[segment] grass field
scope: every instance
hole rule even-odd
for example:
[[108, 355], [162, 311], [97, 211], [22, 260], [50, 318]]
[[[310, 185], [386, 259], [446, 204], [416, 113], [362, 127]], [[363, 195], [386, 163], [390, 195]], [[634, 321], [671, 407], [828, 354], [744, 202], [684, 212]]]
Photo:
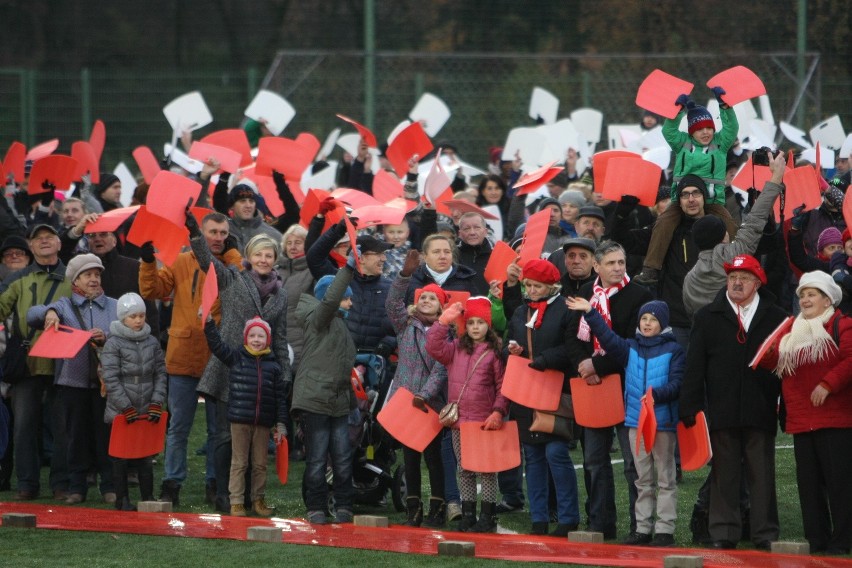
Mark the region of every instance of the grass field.
[[[98, 533], [4, 529], [0, 537], [0, 563], [22, 567], [33, 566], [105, 567], [138, 565], [150, 561], [152, 557], [178, 559], [181, 566], [231, 566], [251, 558], [251, 565], [277, 565], [284, 559], [292, 565], [345, 562], [370, 564], [376, 566], [436, 566], [446, 562], [434, 557], [293, 545], [274, 545], [223, 540], [209, 540]], [[777, 440], [777, 489], [782, 540], [803, 540], [791, 437], [781, 434]], [[212, 507], [204, 503], [204, 456], [196, 455], [195, 450], [203, 445], [204, 409], [200, 406], [190, 442], [189, 477], [183, 488], [178, 512], [195, 513], [211, 512]], [[267, 501], [276, 507], [276, 516], [288, 518], [304, 517], [304, 510], [300, 490], [303, 462], [291, 462], [289, 483], [283, 487], [274, 476], [274, 464], [270, 461]], [[686, 472], [679, 487], [676, 541], [681, 546], [691, 546], [691, 534], [688, 527], [695, 496], [707, 473], [706, 468], [697, 472]], [[620, 464], [615, 464], [620, 540], [628, 533], [627, 492]], [[528, 513], [502, 514], [499, 519], [501, 530], [528, 533], [530, 524]], [[387, 507], [356, 508], [356, 513], [386, 514], [392, 523], [404, 523], [405, 514], [395, 512], [389, 495]], [[480, 566], [519, 565], [515, 563], [470, 559], [453, 559], [454, 566]], [[96, 490], [91, 488], [88, 502], [79, 506], [107, 508], [98, 498]], [[156, 494], [164, 472], [161, 459], [155, 467]], [[581, 505], [585, 497], [581, 472], [578, 472]], [[580, 450], [571, 452], [576, 465], [580, 465], [582, 458]], [[0, 493], [0, 501], [12, 499], [13, 492]], [[44, 469], [43, 494], [47, 493], [47, 469]], [[131, 488], [131, 499], [138, 499], [137, 488]], [[4, 546], [4, 542], [15, 542], [13, 547]], [[619, 459], [621, 454], [613, 454], [613, 459]], [[429, 479], [424, 470], [424, 483]], [[741, 547], [751, 546], [742, 542]]]

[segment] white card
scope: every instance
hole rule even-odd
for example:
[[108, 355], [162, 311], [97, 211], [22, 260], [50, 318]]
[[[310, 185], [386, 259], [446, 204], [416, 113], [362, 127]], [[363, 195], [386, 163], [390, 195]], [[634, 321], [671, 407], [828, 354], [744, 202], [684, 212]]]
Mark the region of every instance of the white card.
[[643, 152], [642, 157], [645, 160], [653, 163], [659, 166], [662, 170], [666, 170], [669, 166], [672, 153], [670, 148], [667, 144], [666, 146], [653, 148]]
[[841, 147], [839, 155], [842, 158], [849, 158], [852, 153], [852, 132], [846, 138], [844, 142]]
[[808, 148], [813, 147], [805, 137], [805, 132], [784, 121], [780, 121], [779, 125], [782, 132], [787, 139], [796, 144], [804, 148]]
[[329, 165], [311, 176], [310, 167], [299, 183], [303, 193], [306, 195], [310, 189], [317, 189], [330, 190], [335, 189], [335, 181], [338, 165], [338, 161], [328, 161]]
[[497, 219], [485, 219], [487, 226], [491, 229], [494, 242], [503, 240], [503, 231], [502, 214], [500, 211], [499, 206], [495, 205], [482, 205], [481, 209], [499, 218]]
[[296, 112], [292, 105], [283, 97], [272, 91], [261, 89], [244, 111], [245, 116], [259, 122], [266, 121], [266, 126], [274, 136], [278, 136], [294, 118]]
[[434, 138], [447, 122], [451, 116], [451, 112], [447, 105], [438, 97], [428, 92], [423, 94], [409, 114], [409, 118], [413, 121], [421, 121], [424, 130], [430, 138]]
[[773, 115], [769, 97], [768, 95], [762, 95], [758, 98], [760, 109], [760, 118], [764, 121], [771, 125], [775, 125], [775, 120]]
[[198, 91], [193, 91], [180, 96], [170, 102], [163, 108], [163, 112], [173, 131], [181, 132], [186, 131], [194, 131], [212, 123], [213, 118], [200, 92]]
[[328, 135], [317, 157], [318, 160], [326, 160], [330, 156], [339, 137], [341, 132], [341, 128], [334, 128]]
[[338, 137], [336, 143], [339, 146], [346, 152], [350, 154], [354, 159], [358, 154], [358, 149], [361, 138], [360, 134], [356, 133], [350, 133]]
[[608, 144], [608, 149], [622, 149], [625, 147], [622, 141], [622, 131], [627, 130], [637, 133], [637, 135], [641, 135], [641, 128], [639, 124], [609, 124], [607, 128]]
[[518, 151], [525, 168], [530, 170], [535, 169], [541, 156], [547, 142], [543, 135], [535, 128], [531, 127], [518, 127], [511, 130], [508, 135], [504, 148], [502, 156], [503, 160], [512, 161], [515, 159], [515, 155]]
[[[821, 168], [826, 169], [833, 169], [835, 166], [835, 153], [833, 150], [825, 148], [824, 149], [820, 143], [820, 156]], [[813, 164], [816, 164], [816, 148], [808, 148], [801, 151], [800, 158], [806, 160]]]
[[600, 142], [603, 119], [603, 113], [596, 109], [590, 108], [581, 108], [573, 111], [570, 116], [572, 122], [577, 130], [585, 140], [596, 144]]
[[202, 163], [189, 157], [186, 153], [168, 143], [164, 144], [164, 154], [170, 157], [171, 162], [179, 166], [188, 172], [194, 174], [199, 173], [203, 167]]
[[553, 161], [560, 163], [564, 162], [569, 148], [573, 148], [579, 152], [585, 145], [584, 141], [581, 141], [582, 136], [571, 119], [565, 118], [553, 124], [547, 125], [543, 125], [536, 127], [536, 131], [544, 137], [551, 153], [544, 152], [540, 155], [538, 164], [544, 164]]
[[559, 104], [559, 99], [548, 91], [540, 87], [534, 87], [532, 93], [530, 101], [529, 114], [530, 118], [537, 120], [540, 118], [546, 124], [552, 124], [556, 122]]
[[658, 125], [642, 133], [640, 140], [640, 145], [643, 151], [664, 146], [668, 149], [668, 145], [662, 133], [662, 126]]
[[747, 136], [740, 139], [743, 141], [747, 138], [751, 150], [756, 149], [764, 146], [775, 150], [774, 140], [777, 133], [777, 126], [770, 124], [763, 120], [759, 119], [753, 119], [748, 123], [749, 131]]
[[121, 189], [120, 202], [123, 207], [129, 207], [137, 184], [137, 182], [133, 175], [124, 162], [119, 162], [112, 173], [121, 180]]
[[839, 116], [835, 115], [815, 125], [809, 132], [810, 138], [814, 145], [819, 141], [821, 149], [825, 148], [833, 150], [839, 150], [842, 146], [846, 136]]

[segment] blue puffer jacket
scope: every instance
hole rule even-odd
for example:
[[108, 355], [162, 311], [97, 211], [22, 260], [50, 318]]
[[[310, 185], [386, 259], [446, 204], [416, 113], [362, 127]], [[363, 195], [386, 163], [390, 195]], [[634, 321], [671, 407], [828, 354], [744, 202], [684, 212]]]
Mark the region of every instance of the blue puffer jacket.
[[270, 428], [279, 423], [286, 423], [288, 417], [284, 382], [281, 376], [281, 368], [272, 353], [254, 357], [243, 347], [236, 349], [224, 343], [214, 322], [210, 321], [205, 324], [204, 330], [211, 352], [229, 368], [229, 395], [227, 409], [228, 421], [233, 423], [257, 425]]
[[623, 339], [611, 330], [597, 311], [593, 310], [584, 316], [592, 331], [608, 354], [625, 366], [625, 426], [633, 428], [637, 428], [641, 404], [640, 400], [650, 386], [653, 390], [654, 404], [658, 431], [675, 432], [679, 416], [677, 403], [685, 365], [685, 353], [675, 339], [669, 328], [655, 337], [644, 337], [637, 331], [635, 339]]

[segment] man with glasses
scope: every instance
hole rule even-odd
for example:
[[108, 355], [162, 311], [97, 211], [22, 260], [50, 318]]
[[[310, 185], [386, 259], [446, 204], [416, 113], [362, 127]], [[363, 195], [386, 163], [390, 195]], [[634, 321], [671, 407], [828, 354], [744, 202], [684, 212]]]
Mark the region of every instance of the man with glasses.
[[763, 342], [788, 315], [775, 304], [775, 297], [763, 287], [767, 282], [765, 273], [757, 260], [750, 255], [740, 255], [724, 265], [728, 283], [710, 304], [698, 310], [696, 314], [679, 401], [679, 417], [687, 428], [695, 426], [697, 413], [704, 410], [709, 426], [714, 458], [710, 475], [709, 530], [714, 548], [735, 549], [743, 531], [740, 507], [740, 487], [742, 479], [746, 479], [751, 502], [750, 517], [751, 539], [756, 548], [769, 550], [771, 542], [778, 539], [779, 529], [775, 485], [775, 439], [777, 427], [777, 404], [781, 383], [768, 369], [750, 369], [749, 363]]

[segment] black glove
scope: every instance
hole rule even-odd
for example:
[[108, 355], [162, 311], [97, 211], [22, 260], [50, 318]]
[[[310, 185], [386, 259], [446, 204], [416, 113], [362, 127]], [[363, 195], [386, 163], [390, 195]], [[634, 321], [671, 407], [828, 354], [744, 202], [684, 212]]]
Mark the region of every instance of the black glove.
[[805, 223], [806, 216], [804, 214], [804, 205], [801, 205], [793, 210], [793, 214], [794, 216], [791, 222], [791, 228], [797, 231], [801, 231]]
[[631, 195], [624, 195], [616, 207], [616, 217], [620, 219], [626, 218], [639, 204], [639, 198]]
[[14, 193], [13, 202], [17, 213], [21, 215], [27, 215], [31, 210], [30, 205], [29, 196], [27, 192], [22, 190]]
[[274, 170], [272, 172], [272, 178], [274, 182], [276, 189], [277, 194], [279, 198], [283, 202], [287, 196], [291, 193], [289, 186], [286, 181], [284, 174]]
[[230, 250], [238, 248], [238, 244], [236, 236], [229, 234], [229, 236], [225, 239], [222, 254]]
[[155, 250], [152, 241], [146, 241], [140, 248], [140, 258], [143, 262], [150, 263], [155, 262]]
[[42, 187], [46, 190], [41, 196], [41, 201], [42, 205], [46, 208], [51, 205], [55, 198], [55, 186], [48, 182], [43, 182]]
[[202, 233], [197, 221], [195, 217], [188, 206], [186, 210], [186, 214], [185, 227], [189, 230], [189, 234], [190, 238], [202, 237]]
[[383, 358], [387, 360], [394, 351], [393, 347], [384, 341], [380, 341], [375, 349], [374, 354]]
[[544, 371], [547, 367], [546, 362], [543, 356], [537, 356], [527, 365], [531, 368], [540, 371]]
[[691, 428], [695, 426], [696, 424], [696, 420], [695, 415], [693, 415], [689, 416], [681, 417], [681, 421], [684, 425], [687, 428]]
[[685, 108], [690, 101], [690, 97], [686, 94], [683, 94], [679, 95], [675, 102], [675, 104]]
[[720, 107], [724, 108], [728, 106], [722, 98], [722, 95], [726, 94], [726, 91], [722, 87], [716, 86], [711, 88], [711, 90], [720, 106]]
[[418, 396], [414, 396], [412, 400], [412, 406], [413, 406], [419, 409], [424, 413], [428, 413], [428, 409], [427, 409], [425, 401], [422, 397]]

